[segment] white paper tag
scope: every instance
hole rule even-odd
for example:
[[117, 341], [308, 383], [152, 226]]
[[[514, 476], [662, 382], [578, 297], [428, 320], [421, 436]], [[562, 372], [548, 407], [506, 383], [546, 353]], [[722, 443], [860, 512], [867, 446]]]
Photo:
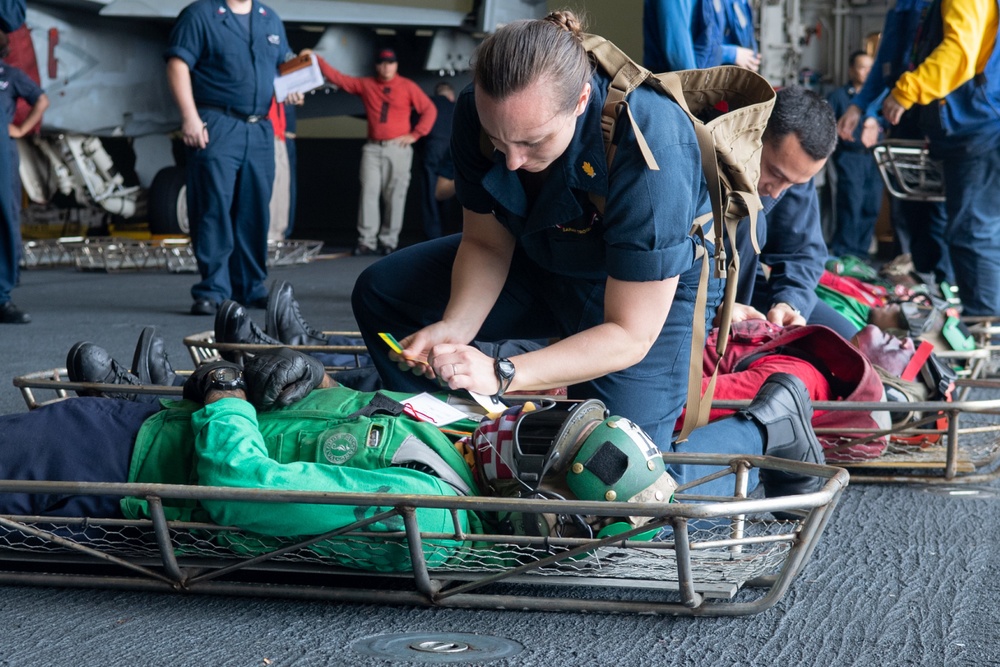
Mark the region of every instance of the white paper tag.
[[490, 413], [502, 412], [508, 408], [503, 402], [491, 395], [480, 394], [475, 392], [469, 391], [469, 393], [475, 401]]
[[428, 393], [422, 393], [403, 401], [404, 412], [417, 420], [431, 423], [437, 426], [443, 426], [466, 418], [466, 414], [460, 410], [437, 398]]

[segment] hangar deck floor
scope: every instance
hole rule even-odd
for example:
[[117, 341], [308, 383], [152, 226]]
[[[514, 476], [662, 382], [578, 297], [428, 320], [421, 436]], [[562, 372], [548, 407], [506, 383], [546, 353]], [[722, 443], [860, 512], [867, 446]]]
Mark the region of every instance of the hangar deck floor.
[[[851, 485], [807, 566], [775, 609], [747, 618], [683, 619], [511, 611], [484, 612], [225, 597], [186, 597], [101, 590], [6, 588], [0, 591], [0, 664], [20, 665], [276, 665], [390, 664], [361, 651], [359, 642], [388, 633], [468, 633], [513, 640], [525, 646], [519, 654], [489, 663], [500, 665], [670, 664], [713, 667], [731, 665], [758, 666], [896, 665], [961, 666], [1000, 664], [1000, 615], [994, 590], [1000, 578], [999, 513], [1000, 483], [971, 487], [925, 487], [914, 485]], [[35, 319], [29, 326], [0, 326], [0, 368], [6, 378], [64, 364], [66, 350], [79, 339], [96, 341], [127, 362], [143, 325], [158, 325], [177, 368], [192, 368], [183, 337], [211, 328], [211, 319], [189, 316], [191, 275], [160, 272], [94, 273], [55, 268], [25, 271], [14, 299]], [[353, 329], [349, 298], [355, 275], [372, 260], [350, 257], [272, 270], [272, 278], [292, 281], [309, 322], [326, 329]], [[5, 414], [27, 409], [9, 379], [0, 394], [0, 408]]]

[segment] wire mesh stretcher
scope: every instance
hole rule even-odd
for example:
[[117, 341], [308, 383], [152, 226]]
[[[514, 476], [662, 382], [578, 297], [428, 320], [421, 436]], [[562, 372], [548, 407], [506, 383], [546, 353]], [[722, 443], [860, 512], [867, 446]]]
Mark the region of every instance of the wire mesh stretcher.
[[[115, 272], [120, 271], [165, 270], [176, 273], [197, 272], [197, 264], [189, 238], [174, 238], [147, 240], [113, 237], [64, 237], [59, 239], [28, 241], [24, 242], [21, 263], [26, 268], [65, 266], [75, 266], [78, 270]], [[307, 263], [318, 256], [323, 246], [322, 241], [300, 240], [268, 241], [268, 267], [286, 266]]]
[[[193, 486], [0, 480], [0, 493], [63, 493], [138, 497], [147, 500], [151, 518], [139, 520], [0, 515], [0, 583], [299, 598], [466, 608], [502, 608], [705, 616], [750, 615], [776, 605], [809, 558], [850, 477], [842, 468], [761, 457], [663, 454], [667, 463], [718, 464], [719, 471], [679, 488], [670, 504], [536, 500], [514, 498], [418, 496], [271, 491]], [[220, 500], [351, 505], [365, 508], [358, 522], [323, 535], [277, 539], [214, 524], [168, 521], [163, 509], [167, 499]], [[654, 517], [648, 525], [604, 539], [461, 534], [457, 511], [520, 512]], [[76, 391], [121, 392], [122, 385], [69, 382], [62, 367], [13, 379], [31, 409], [70, 397]], [[816, 493], [766, 499], [747, 492], [752, 472], [770, 469], [812, 474], [826, 481]], [[416, 510], [425, 507], [451, 510], [456, 533], [427, 533], [420, 530]], [[700, 483], [730, 477], [734, 494], [722, 497], [699, 494]], [[180, 397], [182, 387], [128, 386], [128, 392]], [[398, 561], [404, 552], [409, 556], [404, 571], [374, 572], [371, 564]], [[370, 531], [371, 524], [395, 518], [404, 528], [392, 533]], [[656, 541], [629, 539], [656, 528], [660, 530]], [[54, 397], [40, 401], [34, 390], [52, 392]], [[771, 513], [782, 512], [797, 518], [777, 521]], [[337, 558], [323, 557], [334, 549]]]
[[[203, 364], [221, 360], [224, 353], [240, 361], [246, 353], [257, 353], [275, 350], [286, 347], [306, 353], [320, 352], [331, 355], [338, 354], [352, 356], [354, 360], [339, 367], [327, 367], [332, 369], [355, 368], [361, 365], [361, 358], [369, 354], [367, 347], [362, 344], [304, 345], [289, 345], [287, 346], [216, 342], [213, 330], [187, 336], [183, 341], [196, 367]], [[359, 331], [327, 331], [323, 334], [334, 340], [362, 339]]]
[[940, 202], [945, 200], [943, 172], [940, 161], [934, 160], [930, 157], [926, 142], [919, 140], [888, 140], [873, 147], [873, 154], [889, 194], [898, 199], [910, 201]]
[[[0, 480], [0, 493], [63, 493], [142, 497], [149, 503], [149, 520], [99, 519], [0, 515], [0, 584], [91, 587], [167, 592], [244, 595], [443, 607], [632, 613], [695, 616], [730, 616], [756, 614], [776, 605], [808, 561], [849, 479], [840, 468], [758, 457], [664, 455], [670, 462], [721, 465], [721, 471], [711, 477], [731, 477], [734, 491], [732, 497], [697, 496], [697, 481], [679, 490], [674, 503], [624, 503], [491, 498], [268, 491], [229, 488], [140, 484], [105, 484]], [[170, 499], [247, 501], [265, 503], [341, 504], [355, 506], [358, 521], [322, 535], [288, 538], [258, 536], [227, 526], [166, 520], [162, 506]], [[462, 534], [456, 512], [530, 512], [653, 517], [648, 525], [604, 539]], [[818, 492], [778, 498], [746, 498], [747, 477], [754, 468], [814, 474], [826, 480]], [[454, 518], [454, 533], [423, 533], [417, 518], [418, 508], [446, 508]], [[374, 532], [371, 525], [391, 519], [402, 525], [402, 531]], [[660, 529], [657, 541], [638, 541], [631, 538], [654, 527]], [[373, 563], [404, 563], [399, 571], [375, 572]], [[789, 512], [796, 519], [776, 520], [770, 513]]]

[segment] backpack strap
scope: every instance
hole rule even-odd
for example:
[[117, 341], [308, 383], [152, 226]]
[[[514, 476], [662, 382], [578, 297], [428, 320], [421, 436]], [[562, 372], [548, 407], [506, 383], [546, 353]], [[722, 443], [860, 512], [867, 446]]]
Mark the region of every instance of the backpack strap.
[[601, 123], [606, 155], [606, 160], [609, 170], [613, 160], [616, 148], [613, 140], [618, 119], [623, 110], [630, 123], [638, 146], [649, 169], [660, 170], [651, 151], [631, 113], [626, 100], [627, 95], [653, 76], [649, 70], [642, 68], [611, 42], [599, 35], [587, 34], [583, 40], [583, 46], [603, 71], [611, 76], [612, 80], [608, 88], [606, 100], [602, 110]]
[[[623, 113], [629, 121], [639, 148], [649, 169], [658, 170], [658, 165], [631, 113], [626, 99], [629, 93], [645, 83], [672, 97], [690, 119], [699, 146], [712, 209], [715, 275], [727, 282], [720, 314], [720, 332], [716, 345], [720, 356], [724, 354], [728, 343], [740, 264], [736, 241], [737, 224], [747, 214], [750, 219], [750, 233], [755, 252], [760, 252], [756, 236], [757, 213], [762, 207], [755, 188], [759, 170], [759, 141], [773, 102], [773, 91], [764, 79], [738, 68], [716, 68], [712, 71], [684, 72], [686, 79], [677, 73], [654, 74], [637, 64], [609, 40], [591, 33], [584, 37], [583, 45], [597, 66], [611, 78], [602, 112], [601, 122], [609, 173], [615, 152], [614, 136], [618, 119]], [[691, 233], [702, 240], [695, 255], [702, 265], [695, 305], [692, 335], [687, 408], [684, 424], [676, 440], [683, 441], [696, 426], [707, 423], [717, 375], [713, 372], [703, 396], [701, 363], [706, 334], [704, 325], [707, 300], [709, 262], [702, 225], [708, 218], [694, 221]], [[740, 107], [739, 112], [709, 127], [697, 114], [707, 110], [716, 116], [727, 116], [730, 104], [726, 94], [731, 92]], [[684, 90], [689, 87], [695, 89], [698, 108], [692, 109]], [[731, 174], [726, 174], [720, 160], [720, 150], [733, 157], [725, 163]], [[715, 129], [722, 130], [726, 140], [716, 141]], [[755, 140], [757, 149], [747, 158], [748, 148]], [[725, 237], [730, 238], [731, 256], [727, 256]], [[746, 173], [756, 160], [756, 173]], [[734, 182], [745, 186], [745, 191], [733, 186]], [[603, 202], [594, 202], [603, 214]]]

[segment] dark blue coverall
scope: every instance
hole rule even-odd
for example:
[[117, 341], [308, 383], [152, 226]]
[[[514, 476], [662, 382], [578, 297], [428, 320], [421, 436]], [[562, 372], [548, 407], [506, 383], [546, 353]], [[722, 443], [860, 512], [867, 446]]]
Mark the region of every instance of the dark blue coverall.
[[[762, 197], [763, 211], [758, 217], [758, 239], [761, 249], [759, 259], [754, 256], [747, 221], [741, 222], [737, 238], [741, 264], [736, 302], [751, 305], [765, 315], [775, 303], [786, 303], [797, 309], [809, 324], [825, 325], [849, 340], [858, 330], [851, 323], [823, 302], [818, 300], [814, 290], [823, 272], [826, 258], [826, 247], [821, 230], [818, 200], [814, 180], [789, 187], [778, 198]], [[769, 266], [771, 270], [769, 277], [765, 277], [761, 264]]]
[[[836, 211], [836, 227], [830, 245], [830, 255], [837, 256], [852, 255], [863, 259], [868, 256], [875, 225], [881, 205], [883, 186], [878, 167], [872, 154], [860, 141], [862, 126], [859, 122], [853, 141], [846, 141], [839, 137], [837, 147], [831, 158], [837, 174]], [[848, 83], [832, 92], [827, 98], [837, 118], [841, 117], [846, 111], [857, 91], [852, 84]]]
[[217, 303], [230, 298], [245, 304], [266, 298], [268, 209], [274, 178], [273, 132], [267, 116], [278, 66], [291, 54], [282, 21], [272, 9], [255, 1], [249, 15], [250, 35], [226, 5], [215, 0], [198, 0], [181, 11], [173, 30], [164, 59], [179, 58], [189, 66], [195, 103], [208, 131], [209, 143], [205, 149], [187, 148], [187, 194], [192, 238], [202, 280], [191, 289], [192, 297]]
[[[628, 95], [631, 110], [661, 168], [657, 171], [648, 170], [628, 122], [618, 122], [615, 159], [608, 171], [600, 121], [610, 79], [598, 71], [593, 78], [589, 104], [577, 121], [572, 142], [552, 166], [541, 191], [531, 197], [498, 150], [488, 158], [479, 146], [481, 129], [471, 85], [457, 97], [452, 144], [458, 198], [466, 210], [491, 214], [518, 240], [504, 286], [476, 337], [477, 341], [566, 337], [603, 323], [605, 287], [609, 275], [624, 281], [660, 280], [679, 274], [678, 287], [664, 327], [644, 359], [631, 367], [568, 387], [571, 398], [601, 398], [612, 412], [628, 417], [645, 430], [661, 449], [689, 453], [761, 453], [763, 436], [755, 424], [739, 417], [715, 422], [694, 431], [686, 442], [672, 442], [674, 426], [686, 399], [688, 365], [700, 263], [694, 262], [696, 241], [688, 235], [693, 220], [710, 209], [697, 143], [689, 120], [670, 99], [643, 85]], [[373, 360], [387, 388], [419, 392], [440, 387], [403, 369], [390, 360], [377, 332], [389, 332], [400, 338], [439, 320], [449, 299], [453, 262], [462, 237], [453, 235], [405, 248], [371, 265], [358, 277], [352, 297], [353, 310], [361, 332], [372, 353]], [[709, 328], [721, 296], [721, 281], [709, 283], [708, 305], [702, 325]], [[669, 472], [681, 484], [707, 471], [700, 466], [672, 466]], [[598, 213], [590, 195], [605, 197], [604, 214]]]
[[[920, 126], [928, 138], [931, 157], [942, 161], [947, 219], [945, 234], [955, 279], [965, 315], [1000, 315], [1000, 49], [995, 46], [983, 70], [943, 98], [922, 106], [915, 105]], [[910, 67], [918, 67], [945, 38], [940, 0], [935, 0], [925, 17], [912, 52]]]
[[[870, 74], [850, 103], [862, 109], [864, 117], [881, 117], [882, 100], [899, 77], [908, 67], [910, 54], [923, 13], [933, 0], [898, 0], [886, 16], [878, 50]], [[954, 276], [945, 236], [947, 221], [944, 203], [913, 201], [905, 201], [892, 198], [892, 218], [898, 253], [910, 253], [916, 270], [922, 273], [933, 273], [936, 280], [954, 283]], [[925, 139], [924, 132], [919, 128], [918, 111], [912, 110], [905, 114], [899, 125], [890, 128], [889, 133], [892, 139]]]
[[424, 183], [422, 195], [423, 230], [427, 239], [434, 239], [442, 236], [442, 217], [441, 210], [443, 202], [438, 202], [435, 195], [437, 179], [439, 175], [453, 178], [453, 169], [450, 165], [450, 143], [455, 104], [443, 95], [434, 95], [430, 98], [437, 111], [437, 116], [430, 132], [421, 142], [422, 167]]
[[721, 33], [726, 17], [717, 15], [713, 7], [713, 0], [645, 0], [643, 12], [643, 66], [654, 72], [662, 72], [711, 67], [723, 64], [723, 49]]
[[722, 64], [735, 64], [738, 46], [752, 50], [755, 54], [760, 51], [754, 30], [752, 10], [748, 0], [703, 0], [713, 8], [722, 27]]
[[[11, 182], [16, 169], [12, 163], [11, 140], [6, 130], [6, 126], [13, 119], [16, 97], [10, 97], [10, 111], [4, 115], [7, 120], [0, 135], [0, 306], [10, 301], [10, 293], [17, 282], [21, 250], [20, 215], [14, 215], [14, 203], [11, 199], [12, 188], [3, 187], [4, 183]], [[26, 10], [24, 0], [0, 0], [0, 29], [9, 33], [18, 28], [24, 23]], [[5, 94], [3, 97], [5, 105], [9, 96]]]
[[4, 130], [0, 134], [0, 178], [0, 206], [3, 210], [5, 224], [0, 232], [0, 304], [10, 301], [10, 292], [17, 283], [21, 250], [20, 215], [21, 202], [20, 189], [21, 182], [18, 173], [19, 163], [16, 144], [7, 133], [7, 127], [13, 120], [18, 99], [23, 98], [33, 106], [44, 91], [22, 71], [0, 62], [0, 121]]

